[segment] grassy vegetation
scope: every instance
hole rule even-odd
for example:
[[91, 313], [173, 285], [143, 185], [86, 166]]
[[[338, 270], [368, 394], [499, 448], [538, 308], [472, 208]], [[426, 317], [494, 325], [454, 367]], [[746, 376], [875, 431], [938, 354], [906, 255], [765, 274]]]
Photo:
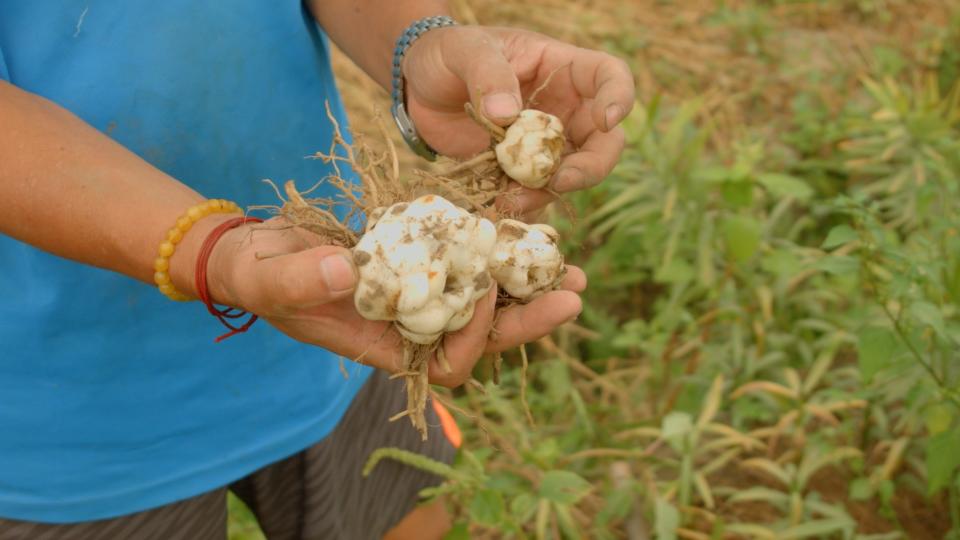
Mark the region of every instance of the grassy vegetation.
[[[628, 143], [621, 165], [601, 187], [568, 198], [574, 219], [559, 209], [555, 216], [570, 261], [585, 267], [591, 283], [581, 321], [532, 346], [525, 393], [535, 425], [529, 424], [521, 399], [520, 356], [508, 356], [502, 384], [448, 394], [467, 439], [447, 484], [427, 495], [446, 493], [458, 520], [451, 538], [858, 538], [960, 538], [960, 56], [960, 2], [895, 0], [562, 2], [558, 0], [509, 3], [478, 0], [458, 4], [463, 20], [527, 26], [580, 44], [602, 47], [630, 59], [641, 91], [637, 111], [626, 120]], [[342, 65], [355, 123], [362, 131], [370, 102], [384, 98]]]

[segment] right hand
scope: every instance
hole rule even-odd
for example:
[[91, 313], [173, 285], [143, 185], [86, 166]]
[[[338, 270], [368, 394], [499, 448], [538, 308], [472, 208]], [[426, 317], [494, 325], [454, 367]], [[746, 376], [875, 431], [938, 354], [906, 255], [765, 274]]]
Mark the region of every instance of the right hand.
[[[216, 245], [209, 261], [208, 284], [215, 302], [241, 308], [256, 314], [293, 339], [320, 346], [337, 354], [392, 372], [401, 371], [403, 359], [401, 336], [390, 323], [363, 319], [354, 307], [353, 294], [359, 276], [348, 249], [322, 244], [320, 238], [300, 228], [290, 227], [283, 218], [274, 218], [262, 224], [248, 224], [227, 232]], [[447, 374], [434, 357], [429, 370], [430, 382], [452, 387], [465, 383], [474, 366], [484, 353], [503, 351], [542, 337], [579, 314], [582, 304], [577, 293], [587, 285], [583, 272], [575, 267], [568, 267], [568, 273], [561, 290], [550, 292], [525, 305], [512, 306], [499, 317], [493, 334], [496, 289], [478, 301], [473, 319], [462, 329], [446, 336], [443, 343], [445, 356], [453, 371]]]

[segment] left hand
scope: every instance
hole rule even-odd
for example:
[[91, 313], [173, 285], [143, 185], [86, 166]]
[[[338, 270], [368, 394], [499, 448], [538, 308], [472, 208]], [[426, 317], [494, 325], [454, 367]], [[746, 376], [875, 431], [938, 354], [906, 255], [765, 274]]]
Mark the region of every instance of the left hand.
[[[561, 193], [592, 187], [601, 181], [614, 167], [624, 147], [624, 133], [618, 125], [634, 105], [634, 85], [632, 76], [625, 62], [606, 53], [576, 47], [533, 32], [515, 29], [474, 26], [457, 26], [431, 30], [416, 41], [406, 53], [403, 66], [408, 110], [424, 140], [441, 154], [462, 157], [473, 155], [489, 146], [489, 136], [464, 113], [464, 103], [470, 101], [477, 110], [499, 126], [511, 124], [529, 96], [559, 67], [549, 85], [538, 94], [535, 107], [560, 118], [573, 151], [565, 157], [548, 186], [554, 191]], [[514, 201], [511, 209], [530, 214], [549, 203], [554, 197], [543, 190], [530, 190], [516, 186], [519, 196], [500, 199]]]
[[[392, 372], [402, 370], [404, 357], [400, 333], [387, 322], [365, 320], [355, 309], [354, 293], [358, 278], [351, 253], [342, 247], [324, 245], [323, 239], [302, 229], [289, 227], [283, 218], [275, 218], [261, 225], [248, 224], [229, 230], [216, 245], [210, 257], [207, 276], [211, 294], [217, 303], [238, 307], [256, 314], [291, 338], [322, 347], [337, 354]], [[568, 266], [566, 276], [559, 289], [540, 296], [527, 304], [507, 307], [495, 318], [496, 288], [477, 302], [473, 318], [465, 327], [444, 337], [442, 346], [451, 371], [447, 372], [434, 356], [429, 365], [429, 379], [431, 383], [454, 387], [468, 380], [475, 364], [483, 354], [503, 351], [540, 338], [579, 315], [582, 305], [579, 293], [586, 287], [586, 277], [579, 268]], [[270, 254], [265, 259], [257, 254]]]

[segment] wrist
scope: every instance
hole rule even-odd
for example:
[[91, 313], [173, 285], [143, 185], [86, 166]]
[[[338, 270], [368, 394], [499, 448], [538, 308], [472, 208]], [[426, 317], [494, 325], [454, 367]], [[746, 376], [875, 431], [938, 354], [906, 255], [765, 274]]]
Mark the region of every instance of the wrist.
[[[226, 231], [215, 245], [209, 257], [207, 269], [207, 286], [213, 302], [221, 305], [234, 307], [249, 311], [250, 295], [244, 294], [242, 289], [243, 281], [238, 277], [243, 275], [243, 267], [254, 262], [255, 254], [241, 248], [245, 243], [249, 244], [256, 223], [248, 223]], [[252, 257], [249, 261], [244, 257]]]
[[[204, 241], [216, 227], [229, 220], [236, 218], [237, 214], [212, 214], [194, 223], [188, 232], [184, 236], [170, 260], [169, 275], [177, 290], [195, 298], [199, 296], [195, 281], [196, 264]], [[230, 263], [218, 261], [228, 255], [219, 247], [227, 240], [226, 236], [238, 230], [232, 230], [217, 244], [208, 264], [208, 289], [215, 302], [223, 305], [238, 306], [230, 293], [231, 289], [228, 284], [230, 276], [224, 271], [234, 266]], [[241, 229], [247, 229], [248, 225]]]
[[426, 143], [418, 131], [409, 111], [409, 102], [407, 98], [406, 89], [409, 63], [407, 60], [413, 51], [418, 51], [422, 55], [430, 56], [432, 50], [435, 57], [433, 64], [440, 66], [443, 62], [438, 52], [443, 48], [435, 45], [432, 49], [422, 42], [433, 39], [457, 24], [453, 18], [445, 15], [437, 15], [419, 19], [411, 23], [402, 33], [395, 44], [392, 61], [391, 99], [392, 99], [391, 113], [404, 141], [414, 153], [430, 161], [437, 159], [437, 152]]

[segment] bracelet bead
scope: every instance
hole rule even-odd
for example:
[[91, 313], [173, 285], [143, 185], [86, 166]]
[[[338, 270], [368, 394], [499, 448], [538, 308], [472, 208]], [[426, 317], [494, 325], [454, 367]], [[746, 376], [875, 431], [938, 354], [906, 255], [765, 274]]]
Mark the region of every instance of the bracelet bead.
[[158, 246], [158, 256], [153, 263], [154, 275], [154, 280], [160, 292], [172, 300], [177, 301], [187, 301], [195, 299], [175, 289], [169, 273], [170, 258], [174, 253], [177, 245], [182, 241], [185, 235], [192, 227], [194, 223], [213, 213], [238, 213], [242, 211], [236, 203], [222, 199], [210, 199], [186, 210], [176, 221], [174, 226], [167, 231], [165, 239]]
[[167, 240], [176, 245], [181, 241], [183, 237], [183, 233], [180, 229], [176, 228], [171, 228], [167, 234]]
[[159, 271], [154, 274], [154, 278], [155, 282], [159, 285], [165, 285], [171, 283], [171, 279], [167, 271]]
[[173, 243], [169, 241], [165, 241], [160, 244], [158, 252], [161, 257], [169, 258], [175, 252], [175, 247]]

